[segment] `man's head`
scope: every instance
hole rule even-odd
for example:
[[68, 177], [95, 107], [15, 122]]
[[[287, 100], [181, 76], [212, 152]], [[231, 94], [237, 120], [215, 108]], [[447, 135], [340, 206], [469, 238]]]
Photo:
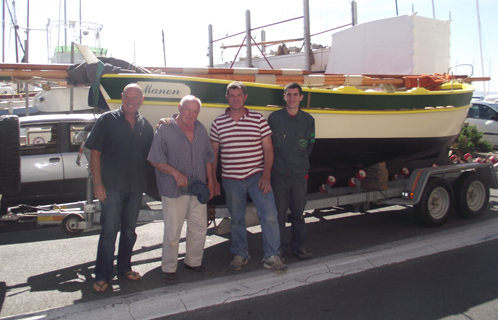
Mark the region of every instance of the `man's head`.
[[186, 126], [190, 126], [194, 125], [201, 108], [201, 100], [196, 97], [192, 95], [187, 95], [181, 99], [179, 106], [179, 113], [177, 121]]
[[238, 110], [244, 108], [245, 101], [247, 100], [247, 91], [246, 87], [243, 83], [239, 82], [232, 82], [227, 86], [226, 93], [226, 98], [230, 106], [230, 108], [234, 110]]
[[300, 95], [302, 95], [302, 88], [299, 84], [295, 82], [292, 82], [286, 85], [284, 91], [284, 95], [288, 90], [289, 89], [298, 89]]
[[142, 89], [136, 83], [132, 83], [125, 86], [121, 95], [122, 99], [122, 108], [125, 115], [134, 115], [143, 103], [144, 97]]
[[284, 99], [286, 102], [286, 107], [292, 109], [297, 109], [299, 108], [299, 104], [302, 100], [303, 98], [302, 89], [300, 85], [294, 82], [292, 82], [287, 85], [286, 86], [284, 90]]

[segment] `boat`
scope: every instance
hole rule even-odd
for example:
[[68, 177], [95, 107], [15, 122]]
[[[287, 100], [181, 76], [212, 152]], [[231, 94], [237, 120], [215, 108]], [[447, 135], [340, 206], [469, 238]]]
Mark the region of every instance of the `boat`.
[[[11, 84], [6, 84], [1, 86], [0, 91], [0, 115], [26, 115], [26, 93], [16, 93], [16, 90], [14, 90], [15, 85]], [[36, 108], [33, 104], [34, 97], [40, 90], [39, 88], [28, 85], [28, 114], [33, 114], [37, 112]]]
[[71, 109], [71, 88], [66, 86], [57, 86], [44, 90], [36, 95], [34, 98], [33, 104], [39, 114], [50, 113], [92, 113], [94, 109], [88, 105], [89, 86], [80, 86], [72, 88], [73, 92], [73, 103]]
[[[319, 173], [323, 184], [324, 174], [349, 169], [353, 170], [380, 162], [395, 163], [424, 160], [440, 165], [447, 164], [449, 148], [459, 133], [466, 117], [474, 89], [471, 85], [451, 80], [437, 85], [437, 92], [420, 87], [406, 88], [406, 84], [401, 88], [391, 92], [379, 90], [377, 86], [363, 90], [349, 84], [330, 89], [303, 87], [304, 97], [300, 107], [315, 118], [316, 130], [316, 141], [310, 160], [312, 166], [311, 171]], [[200, 98], [203, 105], [198, 120], [208, 129], [214, 119], [228, 107], [225, 96], [226, 86], [232, 81], [196, 77], [150, 74], [104, 74], [100, 80], [103, 92], [110, 109], [117, 109], [121, 104], [121, 92], [128, 83], [136, 83], [143, 89], [145, 97], [140, 113], [154, 125], [160, 118], [168, 117], [177, 112], [180, 99], [187, 94], [192, 94]], [[272, 112], [284, 107], [283, 86], [250, 82], [245, 82], [248, 91], [247, 108], [262, 113], [266, 118]], [[401, 82], [413, 82], [414, 78], [405, 78], [396, 79], [371, 79], [388, 82], [390, 89]], [[353, 77], [344, 76], [346, 82], [353, 82]], [[303, 82], [309, 76], [303, 75]], [[423, 82], [422, 76], [417, 82]], [[313, 187], [318, 188], [319, 182]]]

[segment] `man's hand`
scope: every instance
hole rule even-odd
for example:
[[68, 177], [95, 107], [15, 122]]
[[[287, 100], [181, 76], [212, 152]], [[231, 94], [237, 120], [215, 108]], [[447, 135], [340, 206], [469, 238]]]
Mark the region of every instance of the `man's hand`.
[[263, 191], [263, 194], [266, 194], [271, 191], [271, 185], [270, 178], [266, 177], [264, 175], [259, 179], [258, 183], [258, 187]]
[[161, 124], [169, 125], [170, 124], [172, 119], [170, 118], [161, 118], [158, 122], [156, 126], [156, 129], [160, 127]]
[[214, 180], [213, 183], [213, 190], [214, 196], [218, 196], [222, 193], [219, 191], [221, 191], [219, 182], [216, 180]]
[[181, 188], [186, 187], [188, 183], [188, 179], [187, 178], [184, 174], [179, 171], [175, 169], [175, 170], [172, 174], [176, 182], [178, 187]]
[[100, 202], [104, 203], [106, 199], [106, 190], [103, 184], [102, 183], [95, 186], [94, 187], [94, 197], [100, 201]]
[[215, 196], [214, 183], [210, 181], [209, 180], [207, 186], [210, 193], [210, 198], [209, 198], [210, 200]]

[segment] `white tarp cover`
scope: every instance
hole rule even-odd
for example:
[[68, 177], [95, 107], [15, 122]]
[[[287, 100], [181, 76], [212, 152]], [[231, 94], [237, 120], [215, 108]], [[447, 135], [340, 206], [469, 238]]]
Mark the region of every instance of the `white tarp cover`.
[[404, 75], [441, 73], [448, 72], [450, 57], [450, 26], [451, 20], [444, 21], [421, 17], [414, 14], [401, 16], [364, 23], [332, 35], [332, 43], [326, 73], [345, 74], [400, 74]]

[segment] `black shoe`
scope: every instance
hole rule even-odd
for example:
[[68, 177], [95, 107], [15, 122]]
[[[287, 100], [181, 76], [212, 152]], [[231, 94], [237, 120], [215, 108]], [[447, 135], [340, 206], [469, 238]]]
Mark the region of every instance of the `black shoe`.
[[212, 273], [212, 271], [208, 269], [201, 265], [202, 266], [193, 267], [186, 264], [185, 265], [185, 269], [190, 270], [196, 272], [202, 273], [207, 275]]
[[176, 277], [175, 273], [169, 273], [163, 272], [162, 279], [164, 282], [170, 284], [176, 282]]
[[293, 250], [293, 254], [299, 257], [300, 259], [305, 260], [309, 259], [313, 256], [312, 255], [311, 253], [306, 251], [306, 249], [303, 248], [299, 249]]

